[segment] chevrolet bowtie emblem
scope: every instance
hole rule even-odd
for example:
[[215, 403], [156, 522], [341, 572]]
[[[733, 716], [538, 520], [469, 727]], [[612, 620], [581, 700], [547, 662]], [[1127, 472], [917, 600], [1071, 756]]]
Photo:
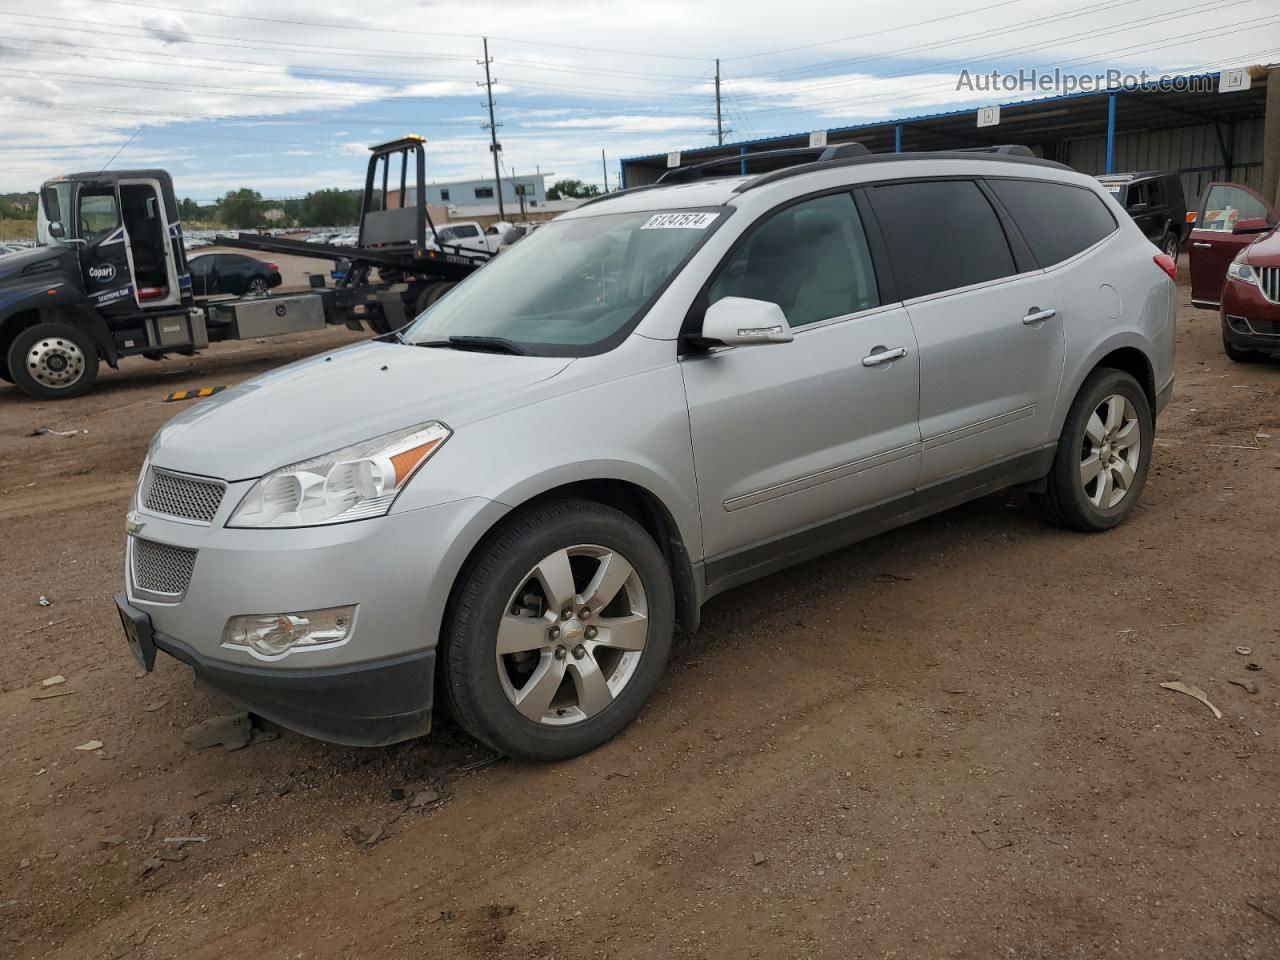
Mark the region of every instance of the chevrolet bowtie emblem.
[[125, 528], [127, 535], [133, 535], [139, 533], [145, 525], [145, 521], [142, 521], [135, 512], [130, 512], [126, 517]]

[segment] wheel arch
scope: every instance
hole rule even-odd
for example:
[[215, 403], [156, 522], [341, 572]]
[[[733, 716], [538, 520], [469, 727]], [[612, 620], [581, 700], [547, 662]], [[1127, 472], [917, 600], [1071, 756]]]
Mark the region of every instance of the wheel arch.
[[679, 628], [690, 633], [698, 628], [703, 591], [698, 583], [691, 554], [676, 518], [661, 498], [641, 483], [616, 477], [599, 476], [562, 481], [519, 497], [501, 498], [511, 509], [492, 523], [472, 546], [456, 575], [449, 594], [452, 598], [472, 560], [505, 526], [521, 515], [545, 503], [569, 499], [590, 501], [617, 509], [639, 523], [654, 540], [662, 552], [671, 575], [676, 606], [675, 617]]
[[1064, 390], [1055, 417], [1052, 436], [1056, 438], [1060, 435], [1071, 405], [1089, 375], [1095, 370], [1101, 368], [1117, 369], [1130, 374], [1141, 386], [1150, 406], [1154, 418], [1157, 411], [1157, 388], [1153, 363], [1138, 336], [1121, 334], [1098, 345], [1091, 353], [1088, 360], [1081, 364], [1073, 378]]

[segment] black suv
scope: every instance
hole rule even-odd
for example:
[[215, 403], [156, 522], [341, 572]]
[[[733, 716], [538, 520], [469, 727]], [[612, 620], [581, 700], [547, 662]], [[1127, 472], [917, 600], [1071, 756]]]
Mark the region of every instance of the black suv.
[[1165, 253], [1176, 259], [1180, 245], [1186, 238], [1189, 228], [1186, 218], [1187, 210], [1180, 175], [1174, 171], [1156, 171], [1113, 174], [1096, 177], [1126, 210], [1151, 241]]

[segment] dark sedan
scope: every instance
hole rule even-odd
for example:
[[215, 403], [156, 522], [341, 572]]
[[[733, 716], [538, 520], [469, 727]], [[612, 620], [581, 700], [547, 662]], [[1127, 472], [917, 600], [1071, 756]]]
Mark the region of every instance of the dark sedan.
[[271, 289], [280, 285], [283, 281], [277, 264], [236, 253], [209, 253], [191, 257], [189, 261], [194, 296], [231, 295], [264, 295]]

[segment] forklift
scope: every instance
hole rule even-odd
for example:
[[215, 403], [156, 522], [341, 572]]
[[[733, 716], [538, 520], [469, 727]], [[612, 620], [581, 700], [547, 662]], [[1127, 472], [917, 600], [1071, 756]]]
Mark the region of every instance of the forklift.
[[333, 323], [383, 334], [404, 325], [490, 258], [475, 251], [427, 245], [427, 231], [436, 232], [425, 207], [425, 140], [412, 136], [373, 147], [366, 178], [358, 244], [355, 249], [244, 234], [218, 238], [219, 244], [351, 263], [336, 287], [324, 287], [323, 276], [311, 277], [321, 285], [308, 293], [198, 303], [194, 298], [172, 179], [161, 169], [72, 174], [50, 180], [39, 189], [36, 248], [0, 256], [0, 377], [38, 400], [80, 396], [93, 388], [101, 361], [116, 369], [122, 357], [141, 355], [157, 361], [170, 354], [192, 355], [213, 341], [267, 337], [319, 329]]

